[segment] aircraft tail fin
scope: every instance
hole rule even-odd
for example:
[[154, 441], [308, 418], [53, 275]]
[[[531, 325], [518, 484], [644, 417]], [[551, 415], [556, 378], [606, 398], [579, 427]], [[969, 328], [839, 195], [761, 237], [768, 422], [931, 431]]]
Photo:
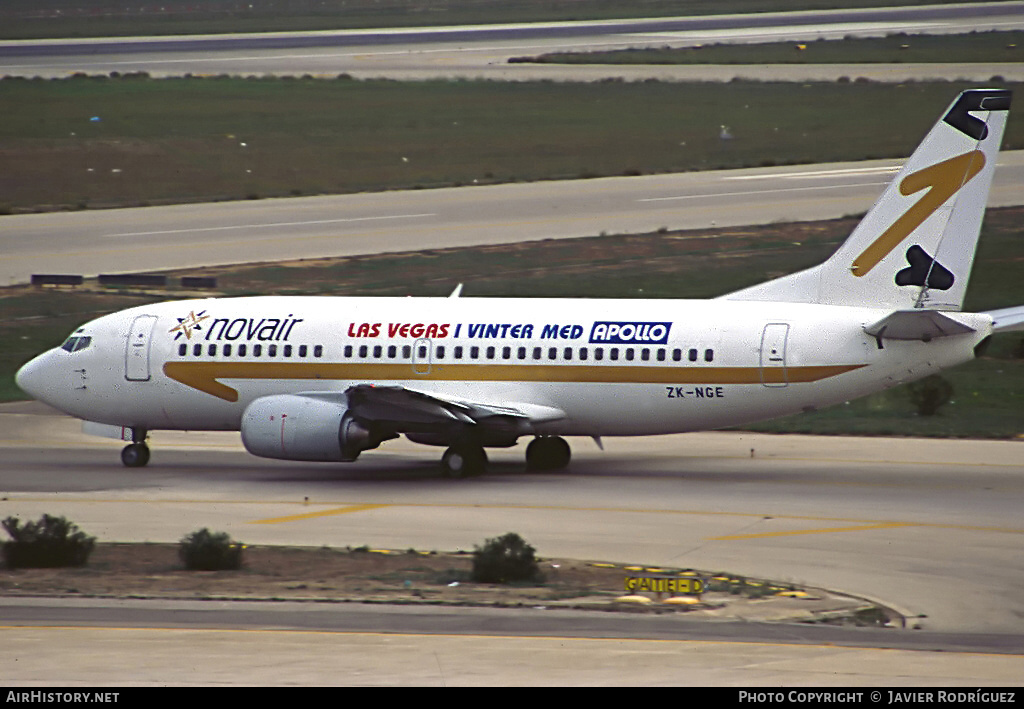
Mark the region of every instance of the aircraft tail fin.
[[984, 212], [1011, 101], [1011, 91], [1002, 89], [974, 89], [965, 91], [949, 106], [878, 200], [838, 250], [824, 264], [723, 296], [731, 300], [783, 301], [905, 309], [961, 310]]

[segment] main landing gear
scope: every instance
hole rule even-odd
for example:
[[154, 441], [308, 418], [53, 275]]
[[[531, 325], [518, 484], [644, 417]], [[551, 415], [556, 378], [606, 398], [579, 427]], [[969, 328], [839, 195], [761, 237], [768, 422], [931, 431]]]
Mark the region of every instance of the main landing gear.
[[562, 469], [568, 466], [571, 458], [571, 450], [567, 442], [562, 437], [552, 436], [535, 438], [527, 447], [526, 452], [527, 469], [540, 471]]
[[471, 444], [460, 444], [448, 448], [442, 456], [442, 468], [446, 476], [452, 478], [462, 478], [479, 476], [485, 472], [487, 461], [487, 456], [483, 447]]
[[145, 442], [148, 432], [143, 429], [137, 429], [133, 431], [133, 442], [122, 449], [121, 454], [121, 460], [124, 466], [133, 468], [146, 466], [150, 459], [150, 450]]
[[[571, 450], [568, 444], [563, 438], [555, 436], [537, 437], [527, 446], [526, 453], [527, 470], [546, 471], [563, 469], [568, 466], [571, 458]], [[479, 476], [485, 472], [488, 460], [484, 447], [475, 444], [465, 443], [452, 446], [445, 451], [441, 463], [444, 474], [451, 478], [465, 478]]]

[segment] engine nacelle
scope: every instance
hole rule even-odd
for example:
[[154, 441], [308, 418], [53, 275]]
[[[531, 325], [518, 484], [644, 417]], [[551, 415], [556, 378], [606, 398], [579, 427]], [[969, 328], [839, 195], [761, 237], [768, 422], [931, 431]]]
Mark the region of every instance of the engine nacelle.
[[242, 440], [247, 450], [257, 456], [279, 459], [313, 461], [354, 461], [362, 451], [377, 447], [382, 439], [354, 419], [346, 406], [342, 403], [298, 395], [274, 395], [256, 399], [245, 409], [241, 424]]

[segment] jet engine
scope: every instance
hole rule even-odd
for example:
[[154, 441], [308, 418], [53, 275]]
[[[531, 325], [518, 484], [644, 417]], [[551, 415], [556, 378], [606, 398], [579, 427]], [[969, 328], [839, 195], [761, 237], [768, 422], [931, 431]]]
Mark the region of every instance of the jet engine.
[[375, 448], [385, 439], [395, 437], [377, 435], [354, 418], [345, 403], [304, 395], [273, 395], [257, 399], [248, 406], [243, 414], [241, 425], [242, 440], [247, 450], [257, 456], [279, 459], [314, 461], [354, 461], [362, 451]]

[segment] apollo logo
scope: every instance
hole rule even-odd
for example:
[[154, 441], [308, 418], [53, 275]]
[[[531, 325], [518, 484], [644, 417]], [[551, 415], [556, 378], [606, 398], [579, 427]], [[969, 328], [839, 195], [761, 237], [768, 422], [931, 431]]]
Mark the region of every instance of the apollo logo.
[[590, 343], [613, 344], [630, 344], [645, 345], [666, 344], [673, 324], [669, 322], [595, 322], [592, 328], [590, 339]]

